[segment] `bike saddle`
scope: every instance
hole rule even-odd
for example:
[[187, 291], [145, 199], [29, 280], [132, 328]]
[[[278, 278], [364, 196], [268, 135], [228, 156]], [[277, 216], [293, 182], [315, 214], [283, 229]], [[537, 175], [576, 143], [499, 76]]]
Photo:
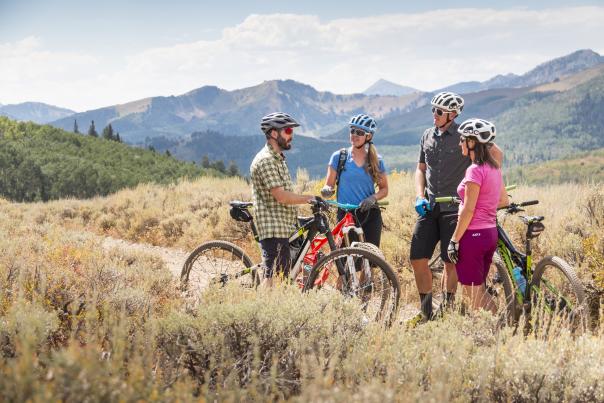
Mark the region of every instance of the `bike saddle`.
[[231, 207], [240, 208], [244, 209], [249, 207], [253, 205], [253, 203], [251, 202], [234, 201], [230, 201], [229, 204]]
[[299, 226], [301, 227], [307, 224], [313, 220], [314, 218], [314, 216], [305, 217], [299, 216], [297, 217]]
[[520, 216], [521, 220], [526, 224], [531, 224], [537, 222], [542, 222], [540, 221], [544, 220], [544, 216]]

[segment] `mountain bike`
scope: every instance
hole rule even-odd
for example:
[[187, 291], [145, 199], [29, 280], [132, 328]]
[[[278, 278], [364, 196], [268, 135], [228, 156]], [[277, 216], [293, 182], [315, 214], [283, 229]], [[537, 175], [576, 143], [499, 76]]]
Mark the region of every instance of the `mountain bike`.
[[[584, 288], [573, 269], [566, 261], [556, 256], [546, 256], [534, 266], [532, 254], [532, 241], [544, 231], [543, 216], [520, 216], [520, 220], [526, 225], [525, 242], [525, 251], [521, 252], [512, 242], [509, 236], [501, 226], [499, 216], [497, 220], [498, 243], [497, 248], [497, 258], [493, 260], [497, 270], [493, 277], [493, 283], [502, 285], [505, 297], [506, 311], [510, 320], [516, 323], [522, 314], [532, 317], [546, 329], [560, 321], [569, 324], [572, 330], [586, 327], [587, 321], [587, 313]], [[524, 211], [522, 207], [539, 204], [538, 199], [519, 203], [512, 203], [508, 206], [499, 209], [504, 215], [513, 215]], [[455, 197], [437, 197], [436, 202], [460, 204], [460, 199]]]
[[[298, 217], [298, 226], [289, 238], [292, 266], [287, 280], [296, 285], [304, 292], [314, 289], [325, 291], [336, 291], [348, 296], [359, 298], [366, 316], [371, 319], [390, 324], [398, 308], [400, 297], [400, 285], [392, 268], [384, 259], [378, 248], [371, 244], [365, 243], [362, 228], [356, 226], [354, 212], [358, 205], [342, 204], [317, 198], [311, 202], [312, 217]], [[191, 294], [197, 294], [210, 285], [224, 285], [230, 281], [245, 287], [257, 287], [263, 275], [264, 269], [262, 263], [254, 264], [249, 256], [239, 247], [231, 242], [220, 240], [214, 240], [203, 243], [192, 252], [185, 262], [181, 274], [181, 283]], [[255, 240], [259, 242], [257, 229], [249, 209], [254, 204], [250, 202], [230, 201], [230, 216], [237, 221], [249, 223]], [[332, 205], [347, 212], [342, 219], [330, 230], [326, 213]], [[352, 242], [355, 237], [359, 242]]]

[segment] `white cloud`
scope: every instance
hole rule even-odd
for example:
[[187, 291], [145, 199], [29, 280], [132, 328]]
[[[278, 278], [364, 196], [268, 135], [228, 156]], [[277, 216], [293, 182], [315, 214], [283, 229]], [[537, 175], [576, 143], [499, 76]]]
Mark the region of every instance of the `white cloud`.
[[604, 50], [604, 7], [570, 7], [545, 10], [512, 9], [508, 10], [474, 9], [437, 10], [423, 13], [375, 16], [341, 19], [323, 22], [316, 16], [287, 14], [251, 15], [238, 25], [225, 28], [218, 40], [183, 43], [168, 47], [152, 48], [126, 58], [121, 65], [104, 71], [102, 60], [99, 56], [45, 51], [39, 39], [31, 38], [12, 44], [0, 44], [0, 102], [13, 102], [17, 97], [6, 94], [15, 91], [22, 100], [38, 100], [80, 109], [125, 102], [147, 96], [182, 93], [202, 85], [212, 84], [229, 89], [241, 88], [272, 79], [290, 78], [336, 93], [360, 92], [380, 77], [425, 90], [433, 89], [459, 81], [484, 80], [498, 74], [525, 72], [541, 62], [583, 48], [591, 48], [600, 52]]

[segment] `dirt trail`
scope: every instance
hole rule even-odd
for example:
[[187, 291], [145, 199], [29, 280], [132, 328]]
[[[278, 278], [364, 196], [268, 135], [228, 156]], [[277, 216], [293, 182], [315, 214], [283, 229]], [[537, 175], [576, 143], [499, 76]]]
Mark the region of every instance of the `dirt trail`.
[[[102, 247], [108, 250], [116, 248], [152, 254], [160, 257], [165, 262], [166, 266], [176, 279], [180, 279], [181, 271], [186, 260], [190, 253], [179, 249], [156, 246], [142, 243], [136, 243], [120, 239], [108, 237], [104, 237], [102, 241]], [[399, 319], [402, 323], [414, 316], [418, 311], [416, 304], [409, 304], [402, 300], [399, 309]], [[194, 287], [200, 290], [207, 287], [210, 279], [206, 276], [199, 276], [189, 279], [196, 284]]]
[[169, 248], [140, 243], [129, 242], [125, 240], [108, 237], [104, 237], [102, 243], [103, 248], [108, 249], [120, 248], [139, 252], [147, 253], [159, 256], [165, 263], [170, 272], [177, 278], [180, 278], [181, 271], [185, 261], [190, 253], [179, 249]]

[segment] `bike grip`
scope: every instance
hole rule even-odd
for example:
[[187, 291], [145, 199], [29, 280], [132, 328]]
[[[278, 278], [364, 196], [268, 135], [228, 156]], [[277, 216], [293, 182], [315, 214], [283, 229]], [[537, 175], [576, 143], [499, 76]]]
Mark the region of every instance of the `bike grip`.
[[378, 206], [387, 206], [389, 205], [389, 201], [378, 201]]
[[435, 200], [436, 203], [452, 203], [454, 198], [450, 196], [446, 196], [444, 197], [436, 197]]
[[512, 185], [505, 186], [505, 190], [508, 191], [516, 189], [517, 185], [516, 184], [512, 184]]
[[535, 205], [539, 203], [539, 201], [537, 200], [530, 200], [532, 201], [528, 201], [520, 203], [519, 206], [524, 206]]

